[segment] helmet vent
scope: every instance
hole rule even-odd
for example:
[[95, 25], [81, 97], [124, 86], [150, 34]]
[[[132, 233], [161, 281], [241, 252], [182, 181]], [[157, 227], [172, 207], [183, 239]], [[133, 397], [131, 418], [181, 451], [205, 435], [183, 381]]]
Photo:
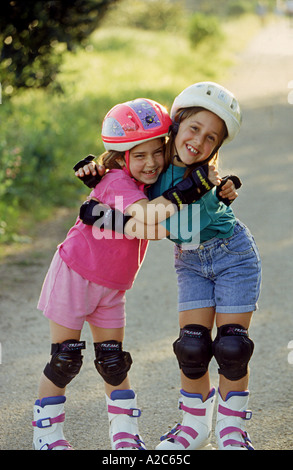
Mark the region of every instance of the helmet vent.
[[232, 104], [231, 102], [230, 108], [233, 110], [237, 109], [237, 104], [236, 100], [233, 99]]

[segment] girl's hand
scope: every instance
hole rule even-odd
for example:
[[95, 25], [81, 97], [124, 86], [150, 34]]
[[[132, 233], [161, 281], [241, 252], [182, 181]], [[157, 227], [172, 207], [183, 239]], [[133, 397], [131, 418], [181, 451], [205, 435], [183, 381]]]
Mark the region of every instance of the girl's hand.
[[216, 186], [220, 185], [221, 181], [221, 179], [217, 170], [215, 166], [213, 165], [209, 165], [208, 177], [211, 182]]
[[101, 180], [104, 175], [106, 170], [104, 166], [96, 164], [93, 160], [94, 156], [90, 155], [77, 163], [73, 169], [75, 170], [75, 176], [82, 180], [84, 184], [90, 188], [95, 187]]
[[228, 199], [231, 201], [235, 200], [238, 196], [234, 183], [229, 178], [225, 184], [224, 184], [219, 193], [219, 196], [223, 199]]
[[91, 173], [94, 177], [97, 173], [97, 169], [100, 176], [103, 176], [105, 169], [103, 166], [99, 165], [99, 166], [93, 161], [92, 161], [77, 170], [75, 173], [76, 176], [81, 178], [85, 176], [86, 175], [90, 175]]

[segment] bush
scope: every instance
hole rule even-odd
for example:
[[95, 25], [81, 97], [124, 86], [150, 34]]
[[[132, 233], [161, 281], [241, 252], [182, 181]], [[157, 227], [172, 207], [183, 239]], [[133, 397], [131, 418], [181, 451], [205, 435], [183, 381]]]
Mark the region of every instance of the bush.
[[229, 16], [233, 16], [237, 17], [246, 13], [255, 11], [254, 10], [254, 5], [252, 4], [246, 3], [248, 2], [243, 0], [233, 1], [228, 4], [227, 9], [227, 13]]
[[[1, 105], [1, 114], [2, 120], [0, 134], [0, 243], [14, 240], [16, 234], [21, 233], [26, 214], [30, 214], [34, 222], [45, 218], [53, 207], [77, 205], [79, 194], [83, 192], [83, 187], [74, 177], [72, 167], [81, 157], [89, 153], [91, 142], [93, 147], [96, 139], [95, 126], [90, 127], [91, 119], [97, 106], [94, 98], [90, 109], [86, 109], [87, 101], [85, 97], [82, 102], [70, 102], [68, 97], [51, 95], [42, 90], [35, 90], [22, 93]], [[28, 231], [34, 232], [33, 223]]]
[[171, 2], [164, 0], [152, 0], [148, 1], [140, 0], [122, 0], [109, 11], [104, 24], [110, 26], [131, 27], [155, 31], [175, 29], [181, 28], [180, 27], [183, 16], [183, 8], [180, 1]]
[[62, 57], [65, 49], [72, 50], [81, 44], [84, 44], [89, 35], [98, 27], [110, 4], [116, 3], [117, 0], [81, 0], [77, 1], [67, 0], [60, 2], [47, 0], [47, 1], [34, 0], [18, 1], [2, 0], [2, 6], [0, 18], [0, 71], [3, 94], [7, 97], [13, 93], [13, 89], [47, 87], [54, 82], [62, 62]]
[[[23, 90], [9, 100], [5, 99], [1, 105], [0, 150], [0, 253], [2, 243], [13, 241], [23, 234], [33, 235], [37, 222], [54, 213], [56, 207], [73, 206], [78, 210], [81, 203], [90, 192], [74, 175], [72, 167], [82, 157], [90, 153], [98, 155], [104, 150], [100, 137], [101, 124], [105, 113], [117, 103], [143, 96], [149, 96], [170, 108], [175, 95], [193, 81], [217, 80], [227, 66], [221, 50], [214, 47], [210, 52], [204, 44], [193, 52], [186, 34], [167, 31], [151, 31], [117, 27], [101, 28], [90, 38], [90, 48], [78, 50], [75, 54], [65, 53], [59, 80], [64, 91], [61, 95], [50, 93], [45, 89]], [[233, 41], [238, 45], [238, 22], [237, 29], [233, 34]]]
[[218, 40], [223, 37], [219, 20], [215, 17], [207, 15], [200, 13], [195, 13], [191, 18], [189, 28], [189, 38], [193, 46], [196, 46], [205, 40]]

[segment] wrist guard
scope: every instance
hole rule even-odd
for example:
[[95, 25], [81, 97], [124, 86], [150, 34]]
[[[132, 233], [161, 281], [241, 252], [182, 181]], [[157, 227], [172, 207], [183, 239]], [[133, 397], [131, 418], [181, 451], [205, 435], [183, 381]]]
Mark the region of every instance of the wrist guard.
[[190, 204], [201, 199], [202, 196], [204, 195], [214, 187], [214, 185], [208, 178], [208, 165], [206, 164], [201, 167], [194, 169], [188, 177], [184, 179], [173, 187], [167, 190], [163, 194], [163, 196], [174, 204], [180, 209], [183, 204]]
[[92, 199], [84, 202], [81, 207], [79, 216], [82, 222], [86, 225], [94, 225], [98, 221], [100, 221], [98, 225], [100, 229], [105, 229], [114, 231], [117, 233], [124, 233], [124, 229], [125, 225], [132, 216], [126, 215], [116, 209], [112, 209], [108, 206], [106, 206]]
[[216, 191], [216, 195], [220, 201], [224, 203], [227, 206], [232, 205], [230, 204], [234, 201], [227, 198], [222, 198], [219, 194], [221, 190], [224, 185], [229, 179], [233, 182], [236, 189], [236, 190], [240, 188], [242, 185], [242, 183], [240, 179], [235, 175], [228, 175], [223, 178], [219, 186], [217, 186]]
[[[90, 188], [94, 188], [101, 180], [102, 177], [97, 173], [96, 175], [91, 175], [93, 174], [87, 175], [82, 176], [84, 177], [78, 177], [84, 184]], [[96, 158], [96, 157], [92, 155], [88, 155], [88, 156], [78, 162], [73, 168], [75, 172], [79, 169], [86, 165]]]

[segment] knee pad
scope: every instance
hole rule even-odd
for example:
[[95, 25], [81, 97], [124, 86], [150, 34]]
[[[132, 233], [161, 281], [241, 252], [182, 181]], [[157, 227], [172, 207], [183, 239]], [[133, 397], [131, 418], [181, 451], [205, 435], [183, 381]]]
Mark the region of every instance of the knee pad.
[[55, 384], [58, 388], [64, 388], [79, 372], [82, 365], [83, 356], [81, 354], [81, 350], [85, 348], [85, 341], [67, 340], [62, 343], [54, 343], [51, 347], [51, 361], [46, 366], [44, 370], [45, 376]]
[[237, 324], [229, 324], [219, 327], [218, 330], [217, 335], [213, 343], [213, 353], [216, 360], [218, 362], [219, 368], [218, 372], [229, 380], [234, 381], [241, 379], [247, 374], [248, 363], [253, 353], [254, 347], [254, 343], [248, 336], [247, 329]]
[[111, 340], [100, 343], [94, 343], [95, 353], [96, 358], [94, 362], [97, 370], [104, 380], [107, 383], [114, 386], [117, 386], [121, 384], [127, 376], [127, 372], [128, 372], [130, 368], [132, 363], [132, 359], [130, 353], [122, 350], [122, 343], [114, 340]]
[[210, 331], [205, 326], [195, 325], [187, 325], [180, 330], [180, 336], [173, 344], [173, 349], [178, 361], [180, 369], [181, 369], [185, 376], [191, 379], [197, 379], [203, 376], [207, 372], [210, 361], [212, 357], [212, 343]]

